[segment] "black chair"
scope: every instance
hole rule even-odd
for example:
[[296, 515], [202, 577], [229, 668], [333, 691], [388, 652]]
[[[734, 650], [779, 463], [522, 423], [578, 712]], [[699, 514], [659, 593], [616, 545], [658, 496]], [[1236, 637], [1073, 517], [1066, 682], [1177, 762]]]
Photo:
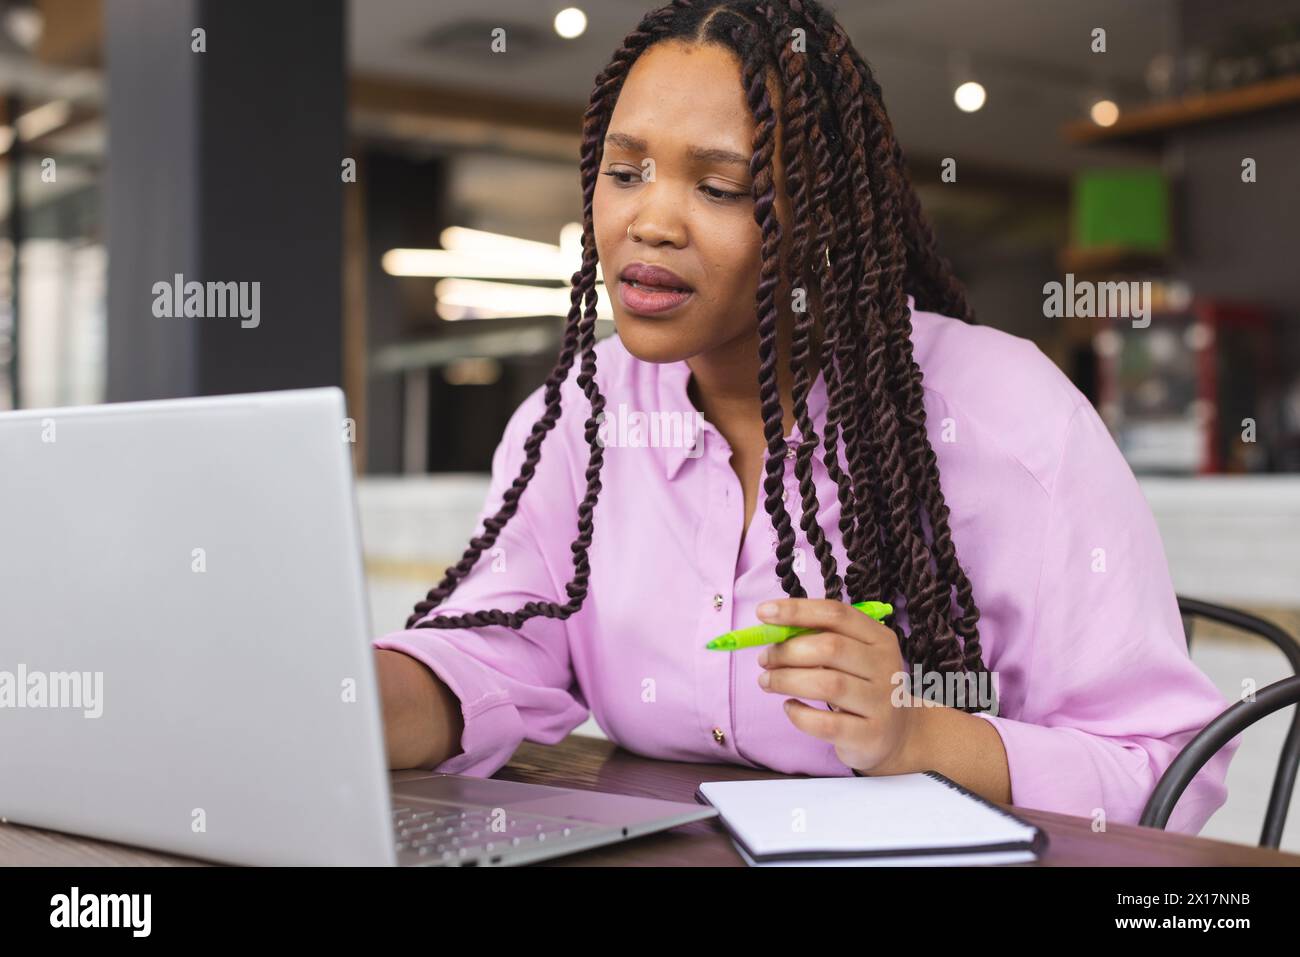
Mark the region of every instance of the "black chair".
[[[1164, 829], [1178, 800], [1197, 772], [1230, 740], [1264, 717], [1288, 706], [1300, 704], [1300, 645], [1281, 628], [1254, 615], [1211, 603], [1179, 596], [1178, 603], [1190, 651], [1194, 619], [1199, 617], [1252, 633], [1271, 642], [1281, 650], [1297, 675], [1274, 683], [1256, 692], [1254, 701], [1239, 701], [1217, 716], [1186, 745], [1160, 779], [1146, 805], [1139, 824]], [[1300, 707], [1297, 707], [1278, 764], [1259, 842], [1261, 847], [1278, 848], [1282, 835], [1300, 761]]]

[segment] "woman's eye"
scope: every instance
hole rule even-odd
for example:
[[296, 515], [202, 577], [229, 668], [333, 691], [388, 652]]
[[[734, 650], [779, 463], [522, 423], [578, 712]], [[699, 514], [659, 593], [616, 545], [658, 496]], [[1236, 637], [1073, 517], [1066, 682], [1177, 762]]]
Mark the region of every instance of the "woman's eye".
[[[734, 202], [748, 197], [749, 193], [735, 193], [715, 187], [705, 185], [700, 187], [711, 198], [721, 202]], [[602, 174], [611, 177], [621, 186], [628, 186], [643, 179], [641, 173], [625, 170], [610, 169], [602, 172]]]
[[700, 187], [714, 198], [726, 202], [734, 201], [745, 198], [748, 194], [746, 193], [735, 193], [709, 186]]

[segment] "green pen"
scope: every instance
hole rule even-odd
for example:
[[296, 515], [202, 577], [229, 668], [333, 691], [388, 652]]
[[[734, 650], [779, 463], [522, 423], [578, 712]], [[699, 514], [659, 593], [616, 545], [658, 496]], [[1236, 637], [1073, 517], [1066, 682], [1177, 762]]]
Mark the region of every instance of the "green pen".
[[[822, 629], [769, 624], [765, 623], [728, 632], [713, 639], [705, 645], [706, 650], [731, 651], [759, 645], [782, 642], [792, 637]], [[863, 601], [851, 606], [878, 621], [882, 620], [893, 613], [892, 604], [875, 601]]]

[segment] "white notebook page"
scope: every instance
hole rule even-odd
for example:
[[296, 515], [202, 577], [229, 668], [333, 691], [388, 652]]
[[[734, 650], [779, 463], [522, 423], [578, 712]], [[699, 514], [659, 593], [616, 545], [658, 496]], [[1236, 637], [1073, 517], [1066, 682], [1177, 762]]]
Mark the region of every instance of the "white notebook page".
[[774, 780], [704, 782], [699, 791], [718, 809], [727, 826], [757, 855], [792, 852], [897, 850], [902, 851], [939, 847], [976, 847], [1032, 840], [1035, 830], [928, 775], [919, 773], [876, 777], [791, 778]]

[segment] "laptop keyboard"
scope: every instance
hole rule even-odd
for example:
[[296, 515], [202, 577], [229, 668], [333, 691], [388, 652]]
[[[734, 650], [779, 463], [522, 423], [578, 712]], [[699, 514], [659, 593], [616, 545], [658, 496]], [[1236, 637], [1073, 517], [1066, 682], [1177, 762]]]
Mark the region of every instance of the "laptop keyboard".
[[511, 811], [500, 813], [503, 809], [466, 805], [443, 804], [437, 807], [426, 805], [418, 807], [395, 806], [392, 813], [398, 852], [413, 851], [421, 856], [448, 863], [544, 845], [572, 843], [604, 829], [575, 822]]

